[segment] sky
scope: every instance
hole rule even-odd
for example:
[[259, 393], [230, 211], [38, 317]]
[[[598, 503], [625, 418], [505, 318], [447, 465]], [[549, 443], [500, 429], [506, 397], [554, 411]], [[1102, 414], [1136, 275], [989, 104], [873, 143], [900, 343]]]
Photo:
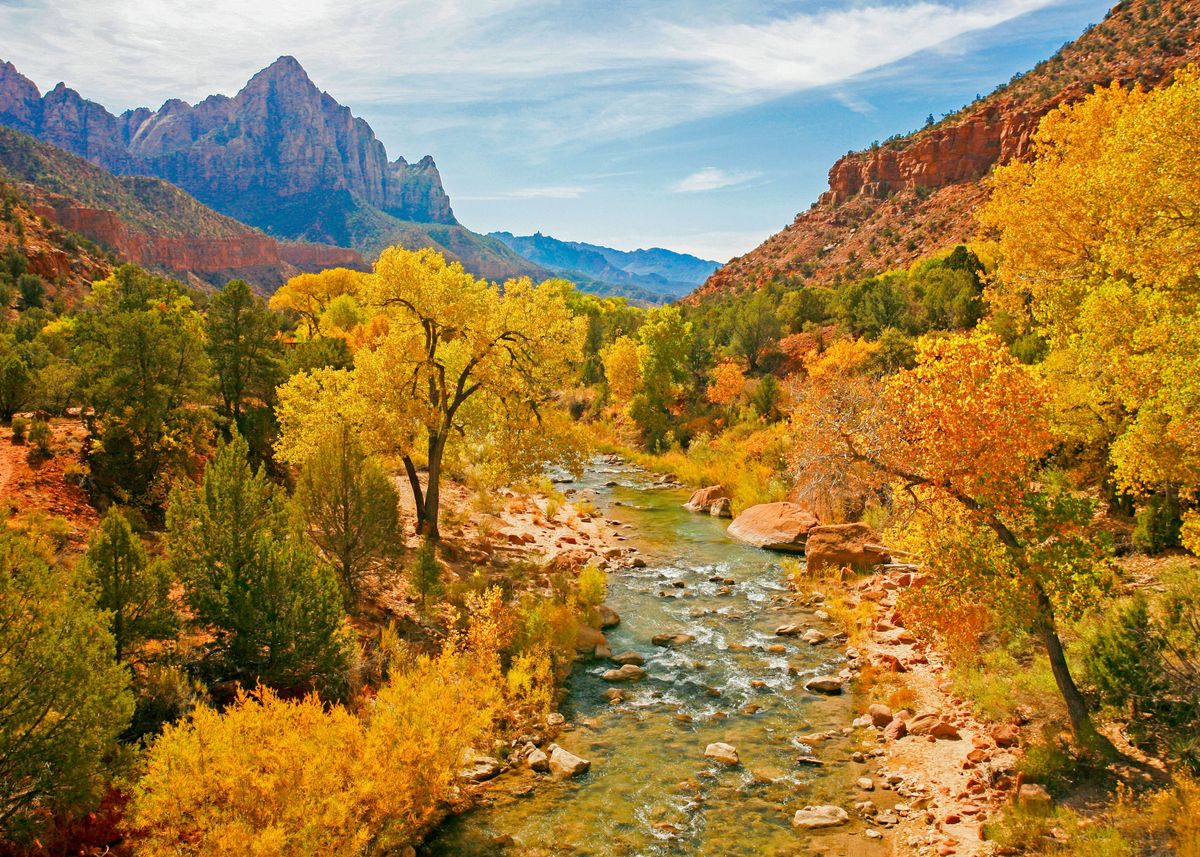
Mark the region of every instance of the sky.
[[1104, 15], [1109, 3], [1084, 0], [721, 0], [211, 0], [0, 0], [0, 59], [7, 59], [45, 91], [61, 80], [114, 112], [137, 106], [157, 107], [173, 96], [194, 103], [213, 93], [235, 94], [252, 74], [285, 53], [296, 57], [318, 86], [369, 122], [392, 158], [434, 156], [459, 221], [477, 231], [538, 232], [626, 249], [660, 246], [721, 261], [750, 250], [806, 209], [826, 187], [828, 169], [839, 156], [948, 113], [1036, 64]]

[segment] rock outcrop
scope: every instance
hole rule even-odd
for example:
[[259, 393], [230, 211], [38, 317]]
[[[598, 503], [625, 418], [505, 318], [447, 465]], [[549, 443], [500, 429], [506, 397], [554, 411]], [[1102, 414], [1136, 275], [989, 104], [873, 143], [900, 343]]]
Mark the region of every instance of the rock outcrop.
[[820, 524], [816, 516], [798, 504], [782, 501], [752, 506], [744, 511], [734, 519], [727, 529], [729, 535], [743, 542], [762, 548], [790, 552], [802, 552], [809, 532]]
[[757, 248], [719, 268], [693, 297], [749, 290], [784, 277], [820, 284], [866, 276], [895, 268], [974, 237], [978, 228], [972, 213], [988, 196], [984, 180], [995, 166], [1030, 154], [1030, 139], [1042, 116], [1058, 105], [1079, 99], [1097, 86], [1116, 81], [1154, 86], [1170, 78], [1175, 70], [1200, 59], [1200, 0], [1127, 0], [1114, 6], [1105, 19], [1032, 70], [939, 122], [839, 159], [829, 171], [829, 189], [794, 221]]

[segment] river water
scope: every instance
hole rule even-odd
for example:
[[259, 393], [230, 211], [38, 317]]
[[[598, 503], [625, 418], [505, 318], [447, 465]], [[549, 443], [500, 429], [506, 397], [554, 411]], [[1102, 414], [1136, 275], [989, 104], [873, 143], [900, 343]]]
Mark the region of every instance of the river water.
[[[561, 487], [594, 492], [596, 504], [648, 566], [609, 572], [607, 603], [621, 615], [620, 625], [607, 632], [613, 652], [636, 651], [645, 656], [648, 678], [631, 684], [609, 685], [600, 676], [612, 663], [582, 660], [574, 669], [562, 710], [570, 727], [557, 738], [562, 747], [593, 762], [588, 774], [560, 782], [526, 772], [506, 775], [481, 806], [447, 822], [427, 846], [427, 853], [441, 857], [482, 857], [486, 855], [773, 855], [883, 855], [884, 847], [864, 838], [856, 821], [832, 833], [798, 831], [789, 824], [794, 811], [808, 804], [848, 804], [850, 738], [805, 742], [800, 737], [844, 728], [854, 716], [851, 697], [819, 697], [801, 686], [810, 676], [838, 672], [845, 663], [839, 648], [774, 637], [777, 626], [797, 621], [833, 632], [789, 598], [779, 557], [735, 542], [725, 535], [726, 521], [684, 511], [685, 492], [657, 486], [647, 474], [598, 462], [580, 481]], [[742, 764], [727, 768], [702, 756], [707, 744], [720, 741], [737, 747]], [[675, 649], [652, 645], [652, 635], [679, 631], [696, 639]], [[612, 686], [625, 688], [631, 698], [613, 706], [601, 694]], [[827, 764], [823, 768], [797, 762], [797, 756], [812, 754]], [[766, 647], [781, 644], [787, 651], [770, 653]]]

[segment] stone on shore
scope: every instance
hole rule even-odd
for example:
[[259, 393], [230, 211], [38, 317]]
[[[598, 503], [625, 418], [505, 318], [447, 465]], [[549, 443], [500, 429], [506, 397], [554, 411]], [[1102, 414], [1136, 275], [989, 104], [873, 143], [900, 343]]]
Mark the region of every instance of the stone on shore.
[[684, 508], [693, 512], [711, 512], [712, 505], [721, 500], [729, 501], [728, 494], [721, 485], [712, 485], [695, 491], [689, 500], [684, 504]]
[[839, 826], [849, 822], [849, 814], [842, 808], [828, 805], [822, 806], [808, 806], [795, 812], [792, 822], [794, 826], [803, 829], [818, 829]]
[[809, 573], [818, 573], [827, 568], [838, 569], [844, 567], [863, 569], [890, 561], [890, 557], [879, 543], [880, 539], [870, 526], [864, 523], [849, 523], [815, 526], [808, 532], [805, 546], [806, 566]]
[[526, 760], [529, 768], [534, 771], [543, 773], [549, 772], [550, 768], [549, 756], [543, 750], [535, 748], [528, 755]]
[[827, 635], [815, 629], [810, 628], [801, 635], [801, 639], [812, 645], [817, 645], [829, 639]]
[[600, 629], [605, 630], [617, 626], [620, 622], [620, 617], [616, 612], [606, 605], [601, 604], [596, 608], [599, 616]]
[[729, 498], [720, 498], [712, 503], [709, 507], [709, 514], [714, 517], [724, 518], [729, 519], [733, 518], [732, 503]]
[[712, 759], [726, 765], [734, 766], [740, 764], [740, 760], [737, 750], [731, 745], [721, 742], [717, 742], [708, 745], [704, 752], [705, 757]]
[[576, 642], [576, 649], [578, 653], [592, 655], [598, 646], [608, 646], [607, 638], [601, 631], [586, 624], [581, 623], [577, 629]]
[[869, 706], [867, 712], [874, 726], [881, 728], [885, 727], [892, 722], [894, 716], [892, 710], [887, 705], [876, 703]]
[[729, 526], [727, 532], [731, 537], [760, 548], [791, 552], [802, 552], [809, 532], [819, 525], [819, 520], [810, 512], [797, 504], [784, 501], [752, 506], [737, 516]]

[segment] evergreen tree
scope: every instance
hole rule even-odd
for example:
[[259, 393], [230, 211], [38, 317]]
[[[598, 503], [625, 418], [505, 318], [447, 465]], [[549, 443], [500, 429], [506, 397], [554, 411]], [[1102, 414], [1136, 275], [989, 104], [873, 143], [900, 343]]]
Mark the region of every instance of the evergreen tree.
[[338, 571], [347, 606], [351, 607], [360, 595], [366, 578], [373, 573], [378, 575], [401, 550], [398, 494], [386, 472], [376, 459], [369, 458], [347, 425], [334, 433], [303, 466], [297, 486], [296, 498], [305, 520], [308, 534], [326, 561]]
[[126, 516], [113, 507], [105, 516], [80, 563], [80, 576], [94, 591], [97, 606], [111, 615], [110, 627], [115, 643], [116, 658], [121, 661], [144, 640], [171, 638], [176, 630], [177, 618], [169, 597], [171, 582], [168, 565], [161, 562], [151, 562], [141, 541], [132, 530]]
[[92, 606], [75, 579], [63, 567], [49, 566], [25, 539], [0, 530], [0, 837], [18, 838], [49, 811], [80, 807], [96, 796], [104, 776], [104, 759], [129, 721], [133, 709], [128, 670], [114, 660], [114, 644], [101, 613]]
[[351, 643], [345, 626], [336, 579], [331, 569], [318, 562], [306, 539], [290, 526], [288, 505], [260, 470], [251, 469], [247, 442], [236, 434], [229, 443], [222, 444], [206, 468], [200, 487], [176, 487], [167, 514], [167, 542], [170, 561], [185, 586], [185, 598], [198, 623], [212, 634], [210, 666], [248, 686], [260, 683], [283, 689], [315, 687], [336, 693], [344, 684], [351, 656]]
[[280, 380], [280, 348], [275, 337], [279, 325], [263, 299], [255, 295], [243, 280], [234, 279], [209, 302], [206, 321], [209, 354], [218, 383], [222, 411], [244, 433], [243, 414], [257, 402], [268, 406], [274, 397], [274, 389]]

